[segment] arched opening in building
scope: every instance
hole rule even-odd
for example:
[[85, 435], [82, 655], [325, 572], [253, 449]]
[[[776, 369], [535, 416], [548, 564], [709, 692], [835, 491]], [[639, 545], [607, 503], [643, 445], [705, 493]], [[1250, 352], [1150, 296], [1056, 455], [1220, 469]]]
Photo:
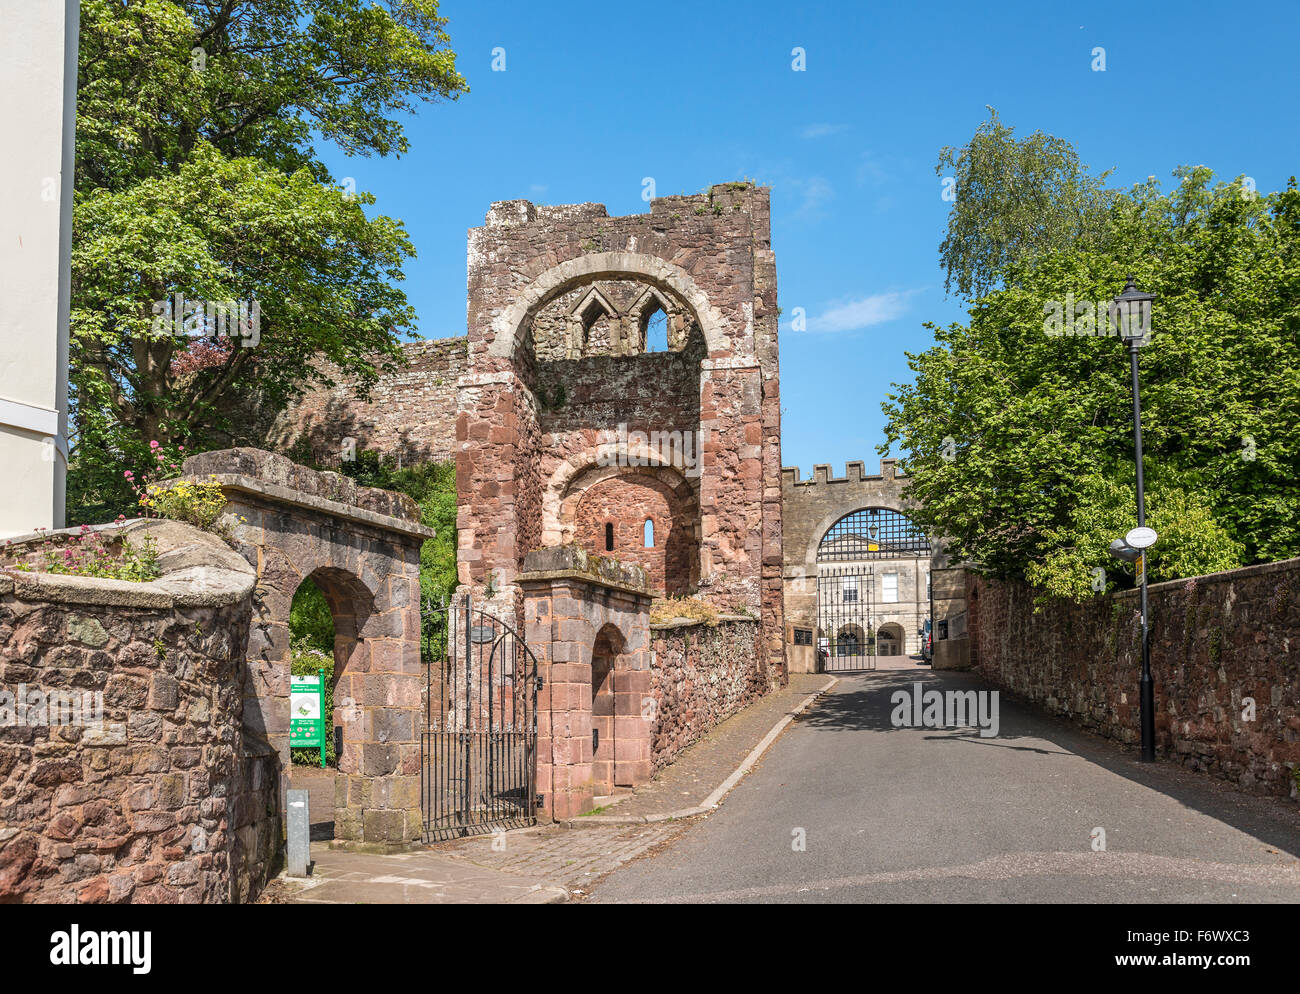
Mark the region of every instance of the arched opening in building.
[[904, 644], [904, 632], [901, 625], [891, 622], [881, 626], [877, 634], [878, 648], [878, 654], [882, 656], [894, 656], [901, 655]]
[[835, 636], [834, 655], [838, 657], [847, 658], [864, 655], [866, 651], [866, 639], [864, 631], [859, 625], [849, 624], [841, 627]]
[[590, 476], [576, 482], [572, 500], [563, 513], [572, 514], [573, 540], [593, 555], [614, 553], [620, 561], [644, 567], [650, 588], [675, 597], [692, 591], [698, 568], [698, 526], [693, 492], [675, 470], [631, 467], [582, 486]]
[[667, 352], [669, 348], [668, 333], [668, 316], [661, 306], [656, 306], [645, 315], [642, 336], [645, 346], [645, 351], [649, 353], [658, 353]]
[[[288, 644], [290, 679], [323, 675], [323, 706], [320, 714], [325, 735], [325, 768], [321, 767], [321, 747], [295, 745], [295, 719], [316, 718], [315, 713], [290, 713], [290, 759], [294, 769], [293, 782], [309, 791], [313, 839], [334, 838], [333, 776], [338, 770], [360, 769], [360, 672], [365, 666], [349, 666], [365, 649], [362, 631], [373, 610], [373, 597], [357, 577], [336, 567], [320, 567], [304, 578], [293, 595], [289, 613]], [[300, 699], [300, 705], [313, 708], [310, 695]]]
[[[818, 628], [834, 637], [848, 626], [855, 626], [863, 632], [856, 651], [843, 642], [822, 658], [832, 671], [840, 654], [844, 660], [859, 659], [862, 668], [875, 668], [877, 655], [903, 655], [908, 649], [906, 632], [920, 631], [929, 615], [929, 597], [926, 590], [932, 547], [927, 535], [904, 513], [887, 507], [864, 507], [842, 515], [831, 524], [819, 540], [816, 551]], [[842, 663], [838, 669], [856, 668]]]
[[611, 795], [616, 785], [617, 687], [618, 666], [617, 661], [624, 648], [624, 638], [615, 626], [607, 624], [598, 632], [593, 646], [591, 669], [592, 701], [592, 778], [594, 791], [597, 797]]
[[928, 537], [905, 515], [892, 509], [876, 507], [857, 510], [840, 518], [827, 530], [818, 547], [817, 562], [844, 562], [915, 557], [929, 557], [931, 549]]

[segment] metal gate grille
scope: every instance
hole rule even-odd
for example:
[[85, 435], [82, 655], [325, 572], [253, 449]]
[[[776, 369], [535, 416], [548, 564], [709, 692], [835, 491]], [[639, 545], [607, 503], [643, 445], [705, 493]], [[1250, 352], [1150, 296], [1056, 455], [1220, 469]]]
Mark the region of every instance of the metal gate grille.
[[426, 728], [421, 737], [421, 796], [425, 842], [429, 842], [536, 824], [537, 661], [509, 625], [474, 608], [468, 596], [450, 609], [426, 609], [422, 621], [422, 655], [426, 670]]
[[864, 564], [844, 567], [818, 566], [818, 611], [817, 654], [822, 672], [848, 672], [876, 669], [876, 632], [872, 612], [875, 576], [873, 567]]

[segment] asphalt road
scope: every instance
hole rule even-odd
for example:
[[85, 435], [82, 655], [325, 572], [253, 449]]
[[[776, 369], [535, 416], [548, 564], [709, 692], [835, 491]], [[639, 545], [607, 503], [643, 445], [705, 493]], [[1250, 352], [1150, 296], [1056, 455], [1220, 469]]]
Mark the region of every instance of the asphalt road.
[[[987, 689], [975, 676], [920, 670], [847, 676], [791, 726], [713, 814], [700, 820], [668, 847], [608, 875], [591, 896], [596, 902], [1288, 902], [1300, 902], [1300, 808], [1292, 801], [1254, 797], [1170, 763], [1139, 764], [1135, 754], [1001, 697], [999, 735], [981, 738], [977, 729], [893, 727], [891, 693], [921, 680], [927, 689]], [[1095, 849], [1097, 828], [1105, 831], [1105, 850]]]

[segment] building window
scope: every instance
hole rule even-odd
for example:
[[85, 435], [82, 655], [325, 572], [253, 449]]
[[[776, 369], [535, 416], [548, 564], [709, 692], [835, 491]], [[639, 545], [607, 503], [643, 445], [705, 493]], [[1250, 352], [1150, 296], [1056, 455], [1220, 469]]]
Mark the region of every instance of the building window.
[[647, 316], [645, 324], [645, 351], [651, 353], [668, 352], [668, 317], [662, 308], [657, 308]]
[[882, 577], [882, 601], [885, 603], [897, 603], [899, 599], [898, 592], [898, 573], [885, 573]]
[[793, 629], [793, 641], [795, 645], [806, 645], [811, 646], [813, 643], [813, 634], [811, 629], [799, 628], [797, 627]]
[[654, 533], [654, 524], [652, 519], [647, 518], [644, 524], [643, 532], [644, 544], [644, 548], [653, 548], [655, 544]]
[[611, 523], [605, 523], [605, 545], [606, 551], [613, 551], [614, 547], [614, 525]]
[[855, 576], [842, 577], [841, 590], [842, 602], [857, 602], [858, 598], [858, 578]]
[[926, 577], [926, 599], [932, 599], [931, 573], [927, 570]]

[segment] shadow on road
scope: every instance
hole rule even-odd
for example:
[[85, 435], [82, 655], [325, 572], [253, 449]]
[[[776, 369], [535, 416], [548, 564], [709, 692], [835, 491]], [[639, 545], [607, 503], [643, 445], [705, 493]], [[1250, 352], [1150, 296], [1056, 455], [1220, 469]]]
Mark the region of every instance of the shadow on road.
[[[1008, 693], [969, 672], [895, 670], [841, 676], [841, 682], [795, 720], [798, 725], [826, 730], [905, 732], [917, 733], [915, 728], [895, 726], [890, 719], [895, 707], [890, 697], [898, 690], [912, 691], [918, 682], [925, 689], [999, 691], [1000, 726], [996, 737], [980, 737], [978, 728], [925, 736], [952, 748], [956, 763], [959, 750], [988, 748], [1013, 750], [1033, 756], [1075, 755], [1125, 779], [1166, 795], [1190, 809], [1205, 814], [1300, 858], [1300, 808], [1287, 799], [1248, 794], [1228, 782], [1186, 769], [1162, 756], [1153, 764], [1141, 764], [1134, 749], [1077, 728], [1031, 703]], [[1024, 739], [1041, 740], [1034, 745]]]

